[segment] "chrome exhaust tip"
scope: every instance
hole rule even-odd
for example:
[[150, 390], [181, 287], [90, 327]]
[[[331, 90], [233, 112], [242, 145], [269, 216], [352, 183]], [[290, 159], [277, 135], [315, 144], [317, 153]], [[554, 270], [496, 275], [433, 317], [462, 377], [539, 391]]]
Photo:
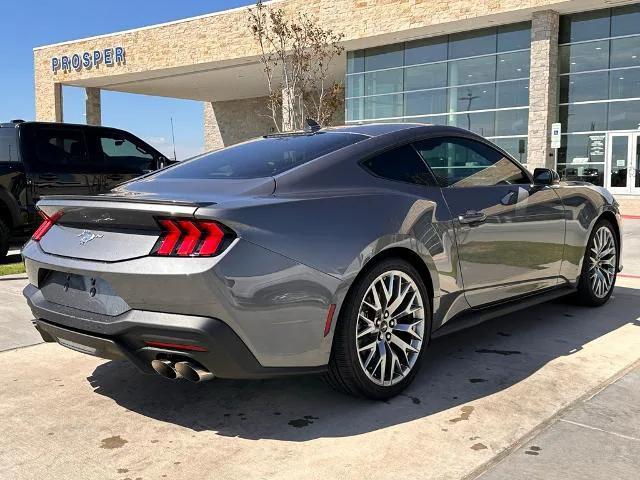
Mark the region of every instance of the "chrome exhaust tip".
[[200, 366], [191, 363], [186, 361], [175, 363], [174, 367], [178, 374], [184, 378], [192, 382], [196, 383], [213, 379], [214, 375], [213, 373]]
[[174, 365], [171, 361], [167, 360], [162, 360], [156, 359], [151, 362], [152, 368], [160, 375], [166, 378], [171, 379], [176, 379], [180, 377], [180, 374], [176, 370]]

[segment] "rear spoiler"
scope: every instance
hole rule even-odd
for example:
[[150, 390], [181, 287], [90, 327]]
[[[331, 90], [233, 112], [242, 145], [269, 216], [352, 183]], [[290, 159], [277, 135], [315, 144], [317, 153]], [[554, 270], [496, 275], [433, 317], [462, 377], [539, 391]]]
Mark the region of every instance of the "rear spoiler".
[[87, 202], [91, 202], [130, 203], [145, 204], [156, 205], [168, 205], [177, 206], [196, 207], [198, 208], [212, 205], [216, 202], [189, 202], [173, 200], [160, 199], [138, 198], [125, 196], [105, 195], [50, 195], [48, 196], [42, 196], [38, 202], [38, 205], [60, 205], [63, 203], [72, 202], [73, 204], [82, 203], [83, 205]]

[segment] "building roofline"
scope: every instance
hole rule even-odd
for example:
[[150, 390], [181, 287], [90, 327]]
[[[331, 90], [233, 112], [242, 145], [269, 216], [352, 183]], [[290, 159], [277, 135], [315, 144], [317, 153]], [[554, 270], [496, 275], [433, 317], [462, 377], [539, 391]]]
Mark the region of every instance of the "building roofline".
[[[243, 10], [256, 5], [247, 5], [233, 8], [185, 18], [162, 23], [144, 26], [126, 30], [103, 34], [66, 41], [38, 46], [33, 48], [34, 52], [50, 48], [63, 46], [81, 42], [128, 34], [182, 23], [231, 13]], [[262, 3], [265, 5], [281, 2], [285, 0], [269, 0]]]

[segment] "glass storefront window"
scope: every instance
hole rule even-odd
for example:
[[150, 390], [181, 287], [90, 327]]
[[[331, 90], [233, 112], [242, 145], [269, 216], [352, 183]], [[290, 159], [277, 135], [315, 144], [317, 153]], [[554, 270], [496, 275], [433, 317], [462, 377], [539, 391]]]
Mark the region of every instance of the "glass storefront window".
[[558, 161], [557, 170], [563, 180], [588, 182], [597, 185], [603, 185], [605, 168], [604, 161], [603, 148], [596, 149], [592, 148], [595, 142], [602, 142], [604, 138], [604, 134], [598, 133], [593, 134], [563, 135], [562, 140], [562, 145], [558, 152]]
[[490, 56], [484, 57], [473, 58], [455, 61], [449, 63], [449, 86], [461, 85], [495, 81], [496, 77], [496, 56]]
[[[452, 124], [471, 129], [485, 136], [495, 135], [498, 109], [524, 107], [525, 112], [505, 113], [500, 119], [509, 119], [511, 132], [526, 132], [526, 125], [522, 129], [521, 118], [527, 115], [530, 62], [531, 23], [527, 22], [413, 41], [348, 53], [347, 63], [348, 73], [346, 83], [346, 117], [348, 122], [367, 121], [417, 121], [421, 123]], [[501, 125], [498, 130], [506, 130]]]
[[517, 135], [526, 135], [528, 132], [528, 108], [526, 109], [496, 111], [496, 126], [494, 135], [498, 136]]
[[605, 164], [591, 164], [587, 163], [583, 164], [562, 164], [558, 163], [557, 170], [562, 180], [567, 181], [576, 181], [585, 182], [600, 186], [604, 184]]
[[405, 54], [404, 65], [412, 65], [442, 61], [447, 59], [447, 41], [446, 37], [439, 37], [435, 38], [429, 38], [407, 42], [405, 46]]
[[409, 123], [418, 123], [436, 125], [447, 125], [448, 121], [448, 117], [443, 115], [438, 116], [418, 117], [405, 117], [402, 122]]
[[447, 63], [436, 63], [434, 64], [424, 65], [409, 67], [404, 69], [404, 87], [406, 91], [442, 87], [447, 87]]
[[352, 97], [362, 96], [364, 93], [364, 74], [357, 74], [353, 75], [348, 75], [346, 83], [346, 90], [345, 95], [347, 98]]
[[608, 117], [608, 130], [623, 130], [632, 129], [636, 130], [640, 128], [640, 101], [623, 101], [621, 102], [612, 102], [609, 104]]
[[347, 72], [352, 73], [358, 73], [364, 71], [364, 50], [357, 51], [349, 51], [347, 54]]
[[571, 75], [560, 76], [560, 103], [564, 103], [579, 102], [597, 100], [603, 100], [608, 98], [609, 82], [609, 72], [599, 72]]
[[528, 141], [526, 137], [520, 138], [516, 137], [514, 138], [503, 138], [491, 139], [491, 141], [504, 150], [517, 160], [522, 164], [527, 164], [527, 155]]
[[449, 59], [453, 59], [495, 53], [497, 46], [497, 35], [496, 28], [486, 28], [488, 29], [477, 30], [453, 34], [449, 36]]
[[640, 66], [640, 37], [630, 37], [611, 40], [611, 54], [610, 67], [613, 68], [627, 67]]
[[559, 63], [560, 73], [570, 73], [586, 71], [600, 70], [609, 68], [609, 40], [604, 41], [590, 42], [571, 45], [564, 45], [559, 48]]
[[467, 86], [450, 89], [450, 111], [455, 112], [459, 112], [491, 109], [495, 108], [496, 101], [495, 98], [495, 84], [485, 84], [483, 85]]
[[530, 28], [528, 23], [520, 23], [518, 24], [505, 25], [498, 27], [497, 46], [497, 51], [500, 52], [524, 49], [530, 48], [531, 36]]
[[502, 80], [522, 78], [529, 78], [530, 72], [530, 51], [522, 51], [506, 54], [501, 54], [497, 56], [497, 80]]
[[439, 113], [446, 111], [447, 94], [447, 90], [443, 89], [436, 90], [431, 90], [407, 93], [406, 92], [404, 101], [405, 107], [404, 115], [406, 116], [425, 115]]
[[640, 34], [640, 4], [617, 7], [612, 9], [611, 26], [611, 37]]
[[403, 91], [403, 73], [402, 69], [395, 69], [391, 70], [387, 70], [365, 73], [365, 95], [372, 95], [399, 92]]
[[345, 116], [347, 121], [354, 121], [361, 120], [364, 116], [364, 98], [354, 98], [352, 99], [347, 99], [345, 103], [346, 105], [346, 114]]
[[404, 53], [403, 44], [395, 44], [393, 45], [388, 45], [375, 48], [367, 49], [365, 51], [364, 69], [367, 71], [397, 67], [403, 66]]
[[401, 94], [394, 94], [392, 95], [385, 95], [370, 97], [364, 97], [364, 117], [367, 119], [385, 118], [396, 117], [401, 117], [403, 113], [402, 111], [403, 95]]
[[640, 97], [640, 68], [638, 69], [630, 69], [611, 71], [610, 74], [610, 83], [609, 98], [613, 99], [632, 98], [636, 98]]
[[495, 112], [480, 112], [476, 113], [466, 113], [450, 115], [449, 120], [449, 125], [466, 129], [485, 137], [491, 136], [495, 136]]
[[560, 106], [559, 112], [560, 116], [560, 120], [566, 132], [603, 131], [607, 129], [607, 103], [596, 103], [594, 104], [577, 104], [564, 106]]
[[522, 81], [506, 82], [496, 83], [497, 93], [497, 102], [496, 104], [497, 108], [506, 108], [522, 106], [529, 104], [529, 80], [520, 80]]
[[607, 38], [610, 36], [610, 10], [602, 10], [578, 13], [561, 17], [560, 22], [560, 34], [559, 43], [569, 43], [596, 39]]

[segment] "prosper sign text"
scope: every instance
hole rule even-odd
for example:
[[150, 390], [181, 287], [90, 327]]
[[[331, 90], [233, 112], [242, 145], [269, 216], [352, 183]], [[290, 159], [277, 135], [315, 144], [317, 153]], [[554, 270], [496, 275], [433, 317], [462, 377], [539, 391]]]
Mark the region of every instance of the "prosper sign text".
[[72, 70], [78, 71], [84, 69], [98, 68], [102, 65], [109, 67], [116, 65], [121, 65], [126, 62], [125, 55], [125, 50], [122, 46], [83, 52], [70, 55], [63, 55], [59, 57], [53, 57], [51, 60], [51, 67], [54, 74], [59, 71], [68, 72]]

